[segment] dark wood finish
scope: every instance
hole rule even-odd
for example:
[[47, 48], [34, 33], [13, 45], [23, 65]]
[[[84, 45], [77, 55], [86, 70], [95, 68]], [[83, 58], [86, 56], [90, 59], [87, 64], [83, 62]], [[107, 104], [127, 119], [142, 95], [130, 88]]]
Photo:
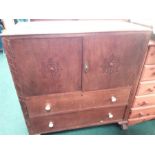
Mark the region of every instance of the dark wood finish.
[[112, 34], [105, 34], [98, 36], [84, 37], [83, 47], [84, 51], [84, 64], [88, 65], [88, 70], [83, 76], [83, 90], [87, 91], [88, 90], [96, 90], [101, 89], [114, 88], [122, 86], [129, 86], [133, 85], [134, 82], [139, 70], [141, 63], [144, 58], [144, 54], [142, 51], [144, 47], [146, 41], [145, 37], [145, 33], [131, 33], [127, 34], [123, 33], [119, 33], [115, 34], [111, 33]]
[[[70, 129], [103, 124], [107, 123], [118, 122], [122, 124], [126, 122], [129, 110], [138, 85], [138, 81], [141, 73], [143, 63], [146, 56], [146, 50], [148, 41], [151, 33], [151, 29], [125, 22], [99, 21], [84, 21], [80, 22], [76, 21], [72, 22], [66, 21], [68, 22], [58, 22], [54, 23], [46, 22], [43, 24], [35, 22], [25, 24], [20, 24], [11, 32], [3, 32], [3, 42], [12, 75], [28, 128], [31, 134], [60, 131]], [[44, 110], [47, 102], [52, 104], [51, 111], [47, 112]], [[48, 125], [49, 121], [54, 121], [54, 127], [49, 129]], [[110, 100], [112, 96], [115, 102], [113, 104]]]
[[[100, 125], [108, 123], [112, 123], [117, 122], [122, 120], [123, 118], [125, 107], [126, 106], [119, 106], [121, 107], [105, 108], [98, 108], [87, 110], [75, 112], [67, 113], [68, 114], [50, 115], [48, 116], [31, 118], [30, 120], [31, 124], [31, 134], [38, 133], [43, 133], [59, 131], [78, 128], [89, 126]], [[53, 122], [53, 128], [49, 128], [49, 122]], [[111, 113], [113, 116], [113, 118], [109, 118], [108, 114]]]
[[[43, 116], [51, 114], [56, 114], [72, 112], [79, 111], [84, 109], [99, 108], [97, 107], [108, 106], [115, 106], [126, 105], [128, 104], [128, 100], [131, 88], [130, 87], [124, 88], [121, 87], [121, 88], [112, 89], [108, 90], [104, 90], [94, 91], [84, 92], [66, 93], [62, 94], [48, 95], [32, 97], [27, 98], [26, 104], [28, 109], [28, 112], [30, 117]], [[45, 108], [48, 105], [50, 105], [51, 109], [50, 111], [46, 111]], [[112, 102], [111, 97], [113, 96], [117, 98], [116, 102]]]
[[[18, 71], [17, 75], [18, 77], [18, 83], [21, 87], [21, 89], [23, 96], [31, 96], [47, 94], [54, 93], [60, 93], [81, 90], [81, 77], [82, 51], [82, 42], [81, 38], [57, 38], [37, 39], [33, 39], [30, 38], [26, 39], [14, 39], [10, 41], [10, 47], [14, 52], [15, 61], [20, 65], [15, 66]], [[24, 58], [24, 60], [20, 58]]]
[[2, 39], [3, 43], [3, 47], [4, 47], [7, 58], [7, 60], [9, 64], [9, 66], [12, 76], [15, 86], [19, 101], [23, 112], [26, 124], [28, 128], [29, 132], [31, 132], [30, 124], [29, 121], [29, 117], [27, 109], [25, 102], [25, 98], [23, 97], [22, 96], [22, 92], [18, 83], [18, 80], [19, 76], [17, 76], [18, 72], [16, 69], [17, 64], [16, 63], [14, 55], [14, 53], [11, 49], [10, 47], [10, 43], [8, 38], [4, 38]]

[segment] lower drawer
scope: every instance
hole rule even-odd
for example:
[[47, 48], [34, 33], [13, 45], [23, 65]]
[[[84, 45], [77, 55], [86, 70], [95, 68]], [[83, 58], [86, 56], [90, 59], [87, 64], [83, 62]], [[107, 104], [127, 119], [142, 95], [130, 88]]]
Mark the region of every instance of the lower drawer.
[[80, 111], [67, 113], [65, 114], [59, 114], [46, 116], [30, 118], [30, 123], [31, 127], [30, 134], [34, 134], [52, 132], [65, 130], [78, 128], [91, 126], [117, 122], [122, 120], [125, 110], [126, 106], [119, 106], [121, 107], [105, 108], [106, 107], [100, 108], [96, 108], [89, 110]]
[[147, 116], [155, 115], [155, 106], [147, 106], [149, 107], [146, 107], [142, 108], [144, 107], [138, 108], [133, 108], [131, 109], [131, 113], [129, 118], [139, 118]]
[[133, 125], [147, 121], [154, 119], [155, 119], [155, 115], [149, 115], [151, 116], [146, 116], [138, 118], [133, 118], [128, 120], [128, 125]]

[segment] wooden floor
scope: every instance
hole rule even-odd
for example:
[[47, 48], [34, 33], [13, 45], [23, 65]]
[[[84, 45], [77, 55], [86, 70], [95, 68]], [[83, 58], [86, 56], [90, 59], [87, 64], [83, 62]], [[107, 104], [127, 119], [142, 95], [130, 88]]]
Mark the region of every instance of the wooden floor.
[[[19, 103], [14, 86], [12, 79], [7, 62], [6, 58], [4, 53], [0, 52], [0, 135], [4, 134], [5, 135], [27, 135], [28, 133], [26, 126], [21, 109]], [[150, 121], [133, 126], [129, 127], [129, 129], [125, 131], [121, 129], [119, 125], [115, 124], [106, 125], [97, 127], [86, 128], [77, 130], [67, 131], [55, 133], [52, 134], [63, 135], [155, 135], [155, 120], [151, 120], [153, 121]]]

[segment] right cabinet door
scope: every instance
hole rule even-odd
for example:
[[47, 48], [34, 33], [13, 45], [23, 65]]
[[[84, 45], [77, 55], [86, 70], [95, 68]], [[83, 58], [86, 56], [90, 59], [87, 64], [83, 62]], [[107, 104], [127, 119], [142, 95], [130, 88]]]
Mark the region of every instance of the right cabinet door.
[[146, 45], [148, 41], [148, 38], [145, 32], [116, 32], [112, 33], [112, 32], [107, 33], [103, 33], [84, 37], [83, 42], [83, 82], [82, 84], [84, 92], [85, 91], [103, 89], [131, 86], [133, 83], [135, 79], [142, 64], [143, 60], [145, 56]]

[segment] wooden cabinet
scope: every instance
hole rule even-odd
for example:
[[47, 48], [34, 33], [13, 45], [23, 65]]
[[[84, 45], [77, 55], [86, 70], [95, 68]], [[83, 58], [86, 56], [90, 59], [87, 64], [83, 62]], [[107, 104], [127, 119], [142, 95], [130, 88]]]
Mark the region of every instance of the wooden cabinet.
[[59, 131], [89, 126], [100, 125], [110, 123], [118, 123], [125, 122], [125, 114], [128, 106], [133, 95], [134, 88], [137, 84], [143, 62], [146, 56], [146, 51], [149, 38], [152, 31], [148, 28], [123, 21], [54, 21], [52, 22], [44, 22], [26, 23], [18, 25], [10, 32], [8, 31], [3, 33], [3, 42], [10, 68], [25, 118], [30, 134], [34, 134]]

